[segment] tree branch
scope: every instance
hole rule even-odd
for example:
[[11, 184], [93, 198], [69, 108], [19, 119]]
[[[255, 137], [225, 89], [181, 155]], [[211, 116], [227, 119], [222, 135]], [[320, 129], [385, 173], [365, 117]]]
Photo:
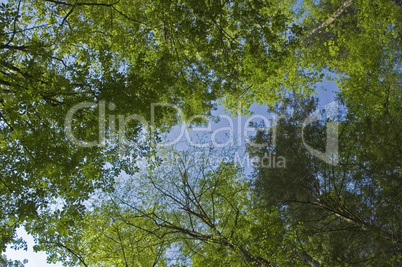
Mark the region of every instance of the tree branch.
[[337, 19], [348, 7], [352, 5], [354, 0], [346, 0], [336, 11], [335, 13], [324, 22], [316, 28], [315, 28], [306, 35], [301, 40], [302, 43], [306, 41], [306, 40], [310, 38], [317, 33], [321, 32], [321, 31], [327, 27]]
[[65, 249], [72, 254], [86, 267], [88, 267], [88, 266], [80, 255], [76, 253], [71, 249], [66, 246], [60, 242], [57, 242], [56, 245]]
[[312, 258], [309, 254], [304, 251], [302, 252], [296, 252], [296, 254], [301, 260], [307, 264], [312, 267], [322, 267], [317, 261]]
[[9, 50], [13, 49], [22, 51], [26, 51], [26, 49], [30, 47], [26, 46], [17, 46], [9, 45], [8, 43], [6, 44], [0, 45], [0, 49], [11, 49]]
[[13, 31], [12, 35], [10, 39], [7, 43], [6, 46], [8, 46], [13, 40], [15, 36], [17, 31], [16, 26], [16, 25], [19, 15], [21, 3], [21, 0], [19, 0], [17, 8], [17, 13], [14, 19], [13, 26]]

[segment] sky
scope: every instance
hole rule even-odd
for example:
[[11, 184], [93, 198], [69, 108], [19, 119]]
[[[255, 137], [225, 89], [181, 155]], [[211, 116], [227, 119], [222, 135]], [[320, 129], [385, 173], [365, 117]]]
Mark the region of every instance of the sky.
[[[27, 241], [28, 249], [27, 251], [21, 250], [16, 251], [8, 247], [5, 254], [8, 259], [23, 261], [25, 259], [29, 260], [25, 267], [55, 267], [62, 266], [62, 263], [54, 264], [50, 264], [45, 261], [47, 256], [45, 252], [41, 252], [37, 253], [33, 251], [34, 242], [32, 236], [28, 235], [24, 229], [20, 228], [17, 231], [18, 236]], [[234, 139], [235, 143], [239, 134], [242, 135], [242, 132], [247, 125], [245, 124], [249, 117], [235, 118], [224, 111], [224, 107], [220, 105], [217, 110], [213, 112], [212, 116], [218, 116], [224, 114], [229, 117], [222, 118], [218, 123], [211, 122], [213, 131], [218, 128], [230, 126], [229, 120], [231, 120], [233, 124], [234, 134], [235, 134]], [[336, 93], [339, 91], [335, 82], [326, 81], [319, 85], [316, 91], [317, 96], [319, 100], [319, 108], [323, 108], [327, 104], [334, 101]], [[261, 115], [269, 119], [273, 117], [267, 113], [267, 108], [263, 106], [254, 105], [249, 109], [256, 115]], [[224, 144], [227, 140], [227, 134], [223, 131], [216, 135], [217, 144], [218, 142]], [[172, 130], [170, 138], [174, 139], [178, 136], [176, 127], [176, 130]], [[200, 142], [191, 132], [190, 137], [194, 143]], [[241, 132], [237, 131], [239, 121], [241, 124]], [[244, 146], [245, 140], [243, 137], [241, 144]], [[186, 137], [184, 133], [182, 140], [186, 141]], [[246, 173], [250, 173], [250, 168], [245, 170]]]
[[[27, 241], [27, 245], [28, 247], [27, 251], [21, 250], [16, 251], [12, 249], [8, 248], [5, 253], [8, 259], [17, 260], [23, 261], [25, 259], [29, 260], [25, 267], [31, 267], [62, 266], [62, 264], [50, 264], [45, 261], [47, 256], [45, 252], [41, 252], [37, 253], [33, 251], [34, 241], [32, 236], [28, 235], [24, 229], [20, 228], [17, 231], [18, 236], [22, 238]], [[338, 90], [335, 82], [328, 82], [328, 81], [321, 84], [325, 91], [320, 89], [316, 90], [317, 95], [319, 99], [319, 107], [323, 108], [322, 107], [327, 104], [334, 100], [335, 94]], [[223, 106], [219, 106], [218, 109], [211, 115], [217, 116], [223, 114], [228, 115], [227, 119], [223, 119], [219, 122], [214, 124], [212, 127], [214, 129], [227, 126], [229, 119], [233, 122], [233, 129], [239, 129], [238, 126], [239, 119], [232, 116], [224, 112]], [[273, 117], [267, 113], [267, 108], [262, 106], [254, 105], [249, 109], [255, 114], [262, 115], [268, 118]], [[249, 117], [242, 117], [240, 121], [242, 124], [242, 130], [244, 130], [245, 125], [244, 125], [248, 118]], [[235, 132], [235, 141], [237, 136], [242, 134], [242, 132]], [[224, 140], [222, 139], [226, 139], [222, 136], [217, 135], [217, 139]], [[0, 3], [4, 3], [9, 2], [4, 0], [0, 0]], [[242, 145], [243, 145], [245, 140], [243, 138]], [[223, 131], [221, 134], [225, 134]]]
[[17, 231], [18, 236], [23, 238], [27, 243], [28, 247], [27, 251], [21, 250], [16, 250], [18, 251], [8, 248], [7, 249], [5, 255], [6, 255], [8, 259], [16, 260], [20, 260], [21, 262], [25, 259], [29, 260], [28, 261], [28, 263], [24, 266], [29, 267], [43, 267], [50, 266], [55, 267], [64, 266], [60, 263], [56, 264], [49, 264], [46, 260], [47, 256], [45, 252], [35, 252], [33, 251], [34, 241], [32, 236], [28, 235], [24, 229], [20, 227]]

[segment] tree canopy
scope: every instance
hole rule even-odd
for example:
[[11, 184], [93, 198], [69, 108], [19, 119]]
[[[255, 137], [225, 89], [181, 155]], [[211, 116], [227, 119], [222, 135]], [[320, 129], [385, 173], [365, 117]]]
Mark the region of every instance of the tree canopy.
[[[0, 5], [0, 249], [3, 253], [8, 244], [24, 248], [24, 242], [16, 236], [16, 228], [23, 227], [36, 238], [38, 250], [46, 250], [52, 261], [60, 261], [67, 265], [102, 266], [193, 266], [217, 265], [262, 266], [397, 265], [401, 258], [401, 119], [401, 51], [402, 4], [396, 0], [349, 0], [299, 1], [291, 0], [181, 1], [67, 0], [11, 0]], [[163, 162], [153, 161], [164, 153], [155, 144], [181, 120], [195, 122], [194, 116], [208, 118], [219, 104], [234, 115], [245, 115], [252, 104], [266, 106], [270, 112], [286, 116], [278, 122], [275, 143], [273, 131], [259, 130], [251, 142], [268, 143], [266, 147], [247, 146], [247, 153], [258, 158], [273, 154], [282, 155], [286, 161], [285, 168], [266, 168], [256, 165], [250, 177], [232, 161], [215, 166], [188, 164], [187, 158], [197, 152], [194, 148], [173, 149], [171, 157], [183, 160], [163, 169]], [[320, 120], [304, 127], [303, 122], [317, 108], [317, 99], [311, 98], [321, 82], [336, 81], [341, 112], [336, 120], [338, 144], [337, 164], [330, 164], [310, 154], [303, 143], [324, 152], [329, 121]], [[136, 163], [151, 161], [144, 170]], [[3, 255], [1, 262], [14, 264]], [[225, 156], [218, 148], [214, 155]]]
[[[306, 114], [315, 109], [316, 99], [301, 99], [296, 97], [277, 107], [284, 113], [292, 111], [280, 124], [276, 146], [272, 150], [272, 132], [260, 131], [256, 136], [254, 142], [267, 142], [271, 145], [262, 149], [249, 147], [251, 155], [262, 157], [268, 153], [277, 153], [287, 159], [287, 169], [273, 169], [257, 167], [254, 172], [254, 187], [261, 205], [269, 210], [276, 206], [289, 225], [296, 233], [299, 244], [314, 258], [327, 265], [358, 266], [379, 266], [387, 263], [393, 265], [399, 259], [401, 251], [400, 229], [401, 215], [401, 195], [399, 189], [401, 185], [399, 159], [401, 155], [400, 147], [392, 142], [399, 140], [394, 131], [400, 132], [401, 122], [390, 125], [390, 120], [400, 120], [399, 115], [384, 115], [373, 120], [366, 118], [364, 123], [356, 120], [349, 110], [340, 116], [339, 133], [339, 162], [335, 166], [327, 164], [311, 155], [303, 146], [302, 135], [307, 143], [321, 150], [325, 149], [325, 121], [317, 122], [302, 132], [301, 126]], [[374, 135], [388, 141], [377, 140], [373, 142]]]

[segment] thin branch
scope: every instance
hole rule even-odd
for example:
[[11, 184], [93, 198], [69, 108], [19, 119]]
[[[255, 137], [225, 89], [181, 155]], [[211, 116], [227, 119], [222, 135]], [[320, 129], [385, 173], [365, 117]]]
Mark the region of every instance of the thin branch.
[[308, 253], [304, 251], [302, 252], [296, 252], [296, 254], [301, 260], [307, 264], [312, 267], [321, 267], [321, 265], [308, 254]]
[[317, 33], [321, 32], [322, 30], [326, 28], [332, 23], [349, 7], [353, 4], [354, 0], [346, 0], [336, 11], [335, 13], [324, 22], [322, 24], [315, 28], [306, 35], [301, 40], [302, 43], [306, 41], [306, 40], [310, 38]]
[[112, 8], [115, 11], [120, 15], [129, 20], [134, 22], [146, 25], [146, 24], [140, 21], [131, 18], [116, 8], [115, 5], [119, 3], [119, 1], [109, 4], [103, 3], [87, 3], [89, 2], [70, 4], [70, 3], [54, 0], [44, 0], [42, 1], [50, 2], [56, 4], [73, 7], [72, 8], [63, 20], [62, 24], [65, 22], [68, 17], [74, 10], [75, 7], [78, 6], [103, 6]]
[[74, 5], [71, 9], [63, 19], [61, 24], [60, 25], [61, 28], [67, 20], [67, 19], [73, 12], [75, 8], [75, 7]]
[[5, 183], [5, 182], [1, 176], [0, 179], [0, 180], [3, 184], [9, 191], [11, 193], [15, 192]]
[[12, 50], [13, 49], [22, 51], [26, 51], [29, 46], [17, 46], [9, 45], [9, 43], [1, 45], [0, 44], [0, 49], [8, 49]]
[[83, 258], [78, 254], [76, 253], [71, 249], [66, 246], [60, 242], [57, 242], [56, 245], [65, 249], [72, 254], [86, 267], [88, 267], [88, 266], [85, 262]]
[[110, 7], [120, 15], [129, 20], [140, 24], [146, 25], [149, 26], [146, 23], [139, 21], [129, 17], [123, 13], [115, 7], [113, 5]]
[[19, 15], [21, 3], [21, 0], [19, 0], [17, 8], [17, 13], [14, 19], [13, 26], [13, 31], [12, 35], [10, 39], [6, 44], [6, 46], [10, 44], [13, 40], [16, 34], [16, 25]]
[[118, 1], [117, 1], [113, 3], [109, 4], [105, 3], [93, 3], [87, 2], [71, 4], [70, 3], [54, 0], [43, 0], [43, 1], [61, 5], [74, 7], [79, 6], [102, 6], [111, 7], [116, 4], [120, 2]]
[[12, 131], [14, 131], [14, 129], [12, 125], [10, 125], [6, 119], [0, 111], [0, 118], [3, 119], [3, 120], [10, 129]]
[[29, 79], [33, 77], [33, 76], [29, 74], [26, 72], [25, 72], [21, 69], [7, 62], [2, 62], [1, 64], [6, 67], [18, 73], [24, 77], [24, 78]]
[[[2, 79], [0, 79], [0, 84], [8, 86], [12, 86], [13, 85], [9, 82]], [[3, 93], [11, 93], [11, 91], [7, 89], [3, 89]]]
[[46, 2], [51, 2], [51, 3], [63, 5], [68, 6], [73, 6], [75, 5], [71, 4], [65, 2], [54, 0], [42, 0]]
[[[44, 24], [43, 24], [27, 28], [21, 29], [15, 32], [16, 33], [20, 33], [31, 30], [39, 28], [49, 27], [50, 26], [57, 23], [58, 22], [52, 22], [54, 23]], [[4, 34], [11, 34], [14, 32], [7, 32]]]

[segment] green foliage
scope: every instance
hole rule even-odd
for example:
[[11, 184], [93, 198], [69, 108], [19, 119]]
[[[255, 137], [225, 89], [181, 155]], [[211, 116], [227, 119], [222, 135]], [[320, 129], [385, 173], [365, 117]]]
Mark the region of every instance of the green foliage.
[[[394, 131], [400, 132], [400, 123], [391, 125], [390, 120], [400, 120], [397, 114], [378, 114], [375, 118], [370, 113], [361, 118], [352, 113], [353, 106], [340, 116], [339, 143], [339, 164], [335, 166], [328, 165], [320, 160], [311, 156], [303, 146], [301, 126], [307, 115], [316, 108], [315, 100], [294, 98], [278, 106], [275, 111], [287, 116], [279, 122], [276, 147], [272, 146], [272, 132], [259, 132], [253, 141], [260, 143], [270, 143], [268, 147], [260, 149], [249, 147], [250, 154], [262, 157], [265, 153], [276, 153], [287, 158], [287, 169], [256, 168], [254, 173], [255, 179], [254, 183], [261, 206], [269, 210], [275, 207], [280, 211], [281, 217], [285, 218], [289, 228], [296, 232], [296, 239], [301, 249], [309, 254], [323, 265], [337, 265], [348, 266], [367, 265], [380, 266], [398, 257], [401, 252], [401, 244], [398, 238], [401, 227], [400, 220], [401, 194], [397, 192], [401, 185], [399, 159], [401, 155], [399, 147], [392, 142], [399, 142]], [[304, 130], [304, 141], [316, 149], [325, 150], [325, 122], [320, 122]]]
[[5, 255], [1, 255], [0, 258], [0, 262], [1, 266], [10, 267], [24, 267], [25, 265], [28, 261], [26, 259], [22, 262], [18, 260], [9, 260]]
[[[273, 0], [199, 1], [192, 0], [170, 1], [97, 1], [11, 0], [0, 5], [0, 250], [4, 251], [7, 244], [22, 244], [15, 237], [15, 229], [23, 226], [36, 237], [38, 250], [48, 250], [52, 261], [60, 260], [68, 264], [151, 266], [155, 265], [242, 265], [297, 265], [394, 264], [400, 260], [400, 211], [401, 196], [400, 192], [401, 72], [401, 6], [399, 1], [339, 0], [313, 1]], [[209, 115], [219, 102], [234, 114], [240, 106], [245, 109], [255, 103], [267, 106], [278, 112], [293, 115], [280, 122], [281, 135], [277, 145], [290, 167], [279, 170], [256, 169], [254, 183], [260, 191], [254, 196], [249, 184], [241, 175], [241, 170], [230, 164], [223, 164], [215, 168], [182, 164], [163, 171], [154, 163], [149, 166], [150, 173], [139, 177], [134, 163], [140, 158], [156, 153], [144, 135], [165, 132], [179, 122], [175, 109], [158, 107], [154, 128], [146, 132], [137, 121], [128, 123], [125, 131], [101, 130], [100, 124], [112, 121], [99, 121], [100, 101], [105, 101], [108, 115], [138, 115], [151, 122], [151, 103], [166, 103], [175, 105], [183, 111], [185, 121], [199, 114]], [[330, 167], [311, 157], [303, 148], [295, 145], [295, 140], [300, 140], [300, 122], [315, 106], [315, 101], [297, 99], [311, 94], [324, 79], [336, 81], [347, 113], [341, 124], [340, 166]], [[77, 146], [68, 139], [64, 127], [66, 115], [71, 108], [82, 102], [99, 104], [97, 108], [76, 111], [71, 126], [77, 139], [87, 142], [101, 140], [104, 133], [108, 139], [101, 144], [90, 148]], [[307, 143], [323, 150], [324, 126], [317, 122], [306, 129]], [[135, 184], [116, 184], [115, 179], [122, 174], [133, 175]], [[272, 137], [260, 131], [256, 138], [262, 141]], [[273, 150], [249, 150], [259, 156]], [[93, 198], [99, 200], [90, 210], [88, 201]], [[294, 201], [313, 203], [313, 207], [308, 206]]]
[[[176, 165], [162, 162], [159, 168], [151, 172], [145, 171], [120, 182], [119, 189], [112, 194], [96, 201], [81, 221], [77, 221], [74, 228], [65, 228], [65, 233], [52, 227], [62, 223], [55, 217], [52, 222], [48, 221], [37, 238], [43, 246], [39, 249], [46, 249], [52, 260], [60, 260], [69, 265], [73, 266], [78, 264], [102, 266], [209, 266], [224, 265], [247, 266], [253, 265], [268, 266], [275, 264], [296, 264], [301, 262], [293, 254], [293, 249], [283, 250], [286, 233], [285, 224], [275, 209], [268, 211], [254, 206], [255, 196], [249, 192], [249, 184], [241, 175], [241, 169], [227, 162], [212, 166], [203, 161], [187, 161], [190, 155], [202, 151], [194, 150], [191, 154], [172, 151], [179, 161]], [[215, 155], [213, 151], [204, 151], [206, 157]]]

